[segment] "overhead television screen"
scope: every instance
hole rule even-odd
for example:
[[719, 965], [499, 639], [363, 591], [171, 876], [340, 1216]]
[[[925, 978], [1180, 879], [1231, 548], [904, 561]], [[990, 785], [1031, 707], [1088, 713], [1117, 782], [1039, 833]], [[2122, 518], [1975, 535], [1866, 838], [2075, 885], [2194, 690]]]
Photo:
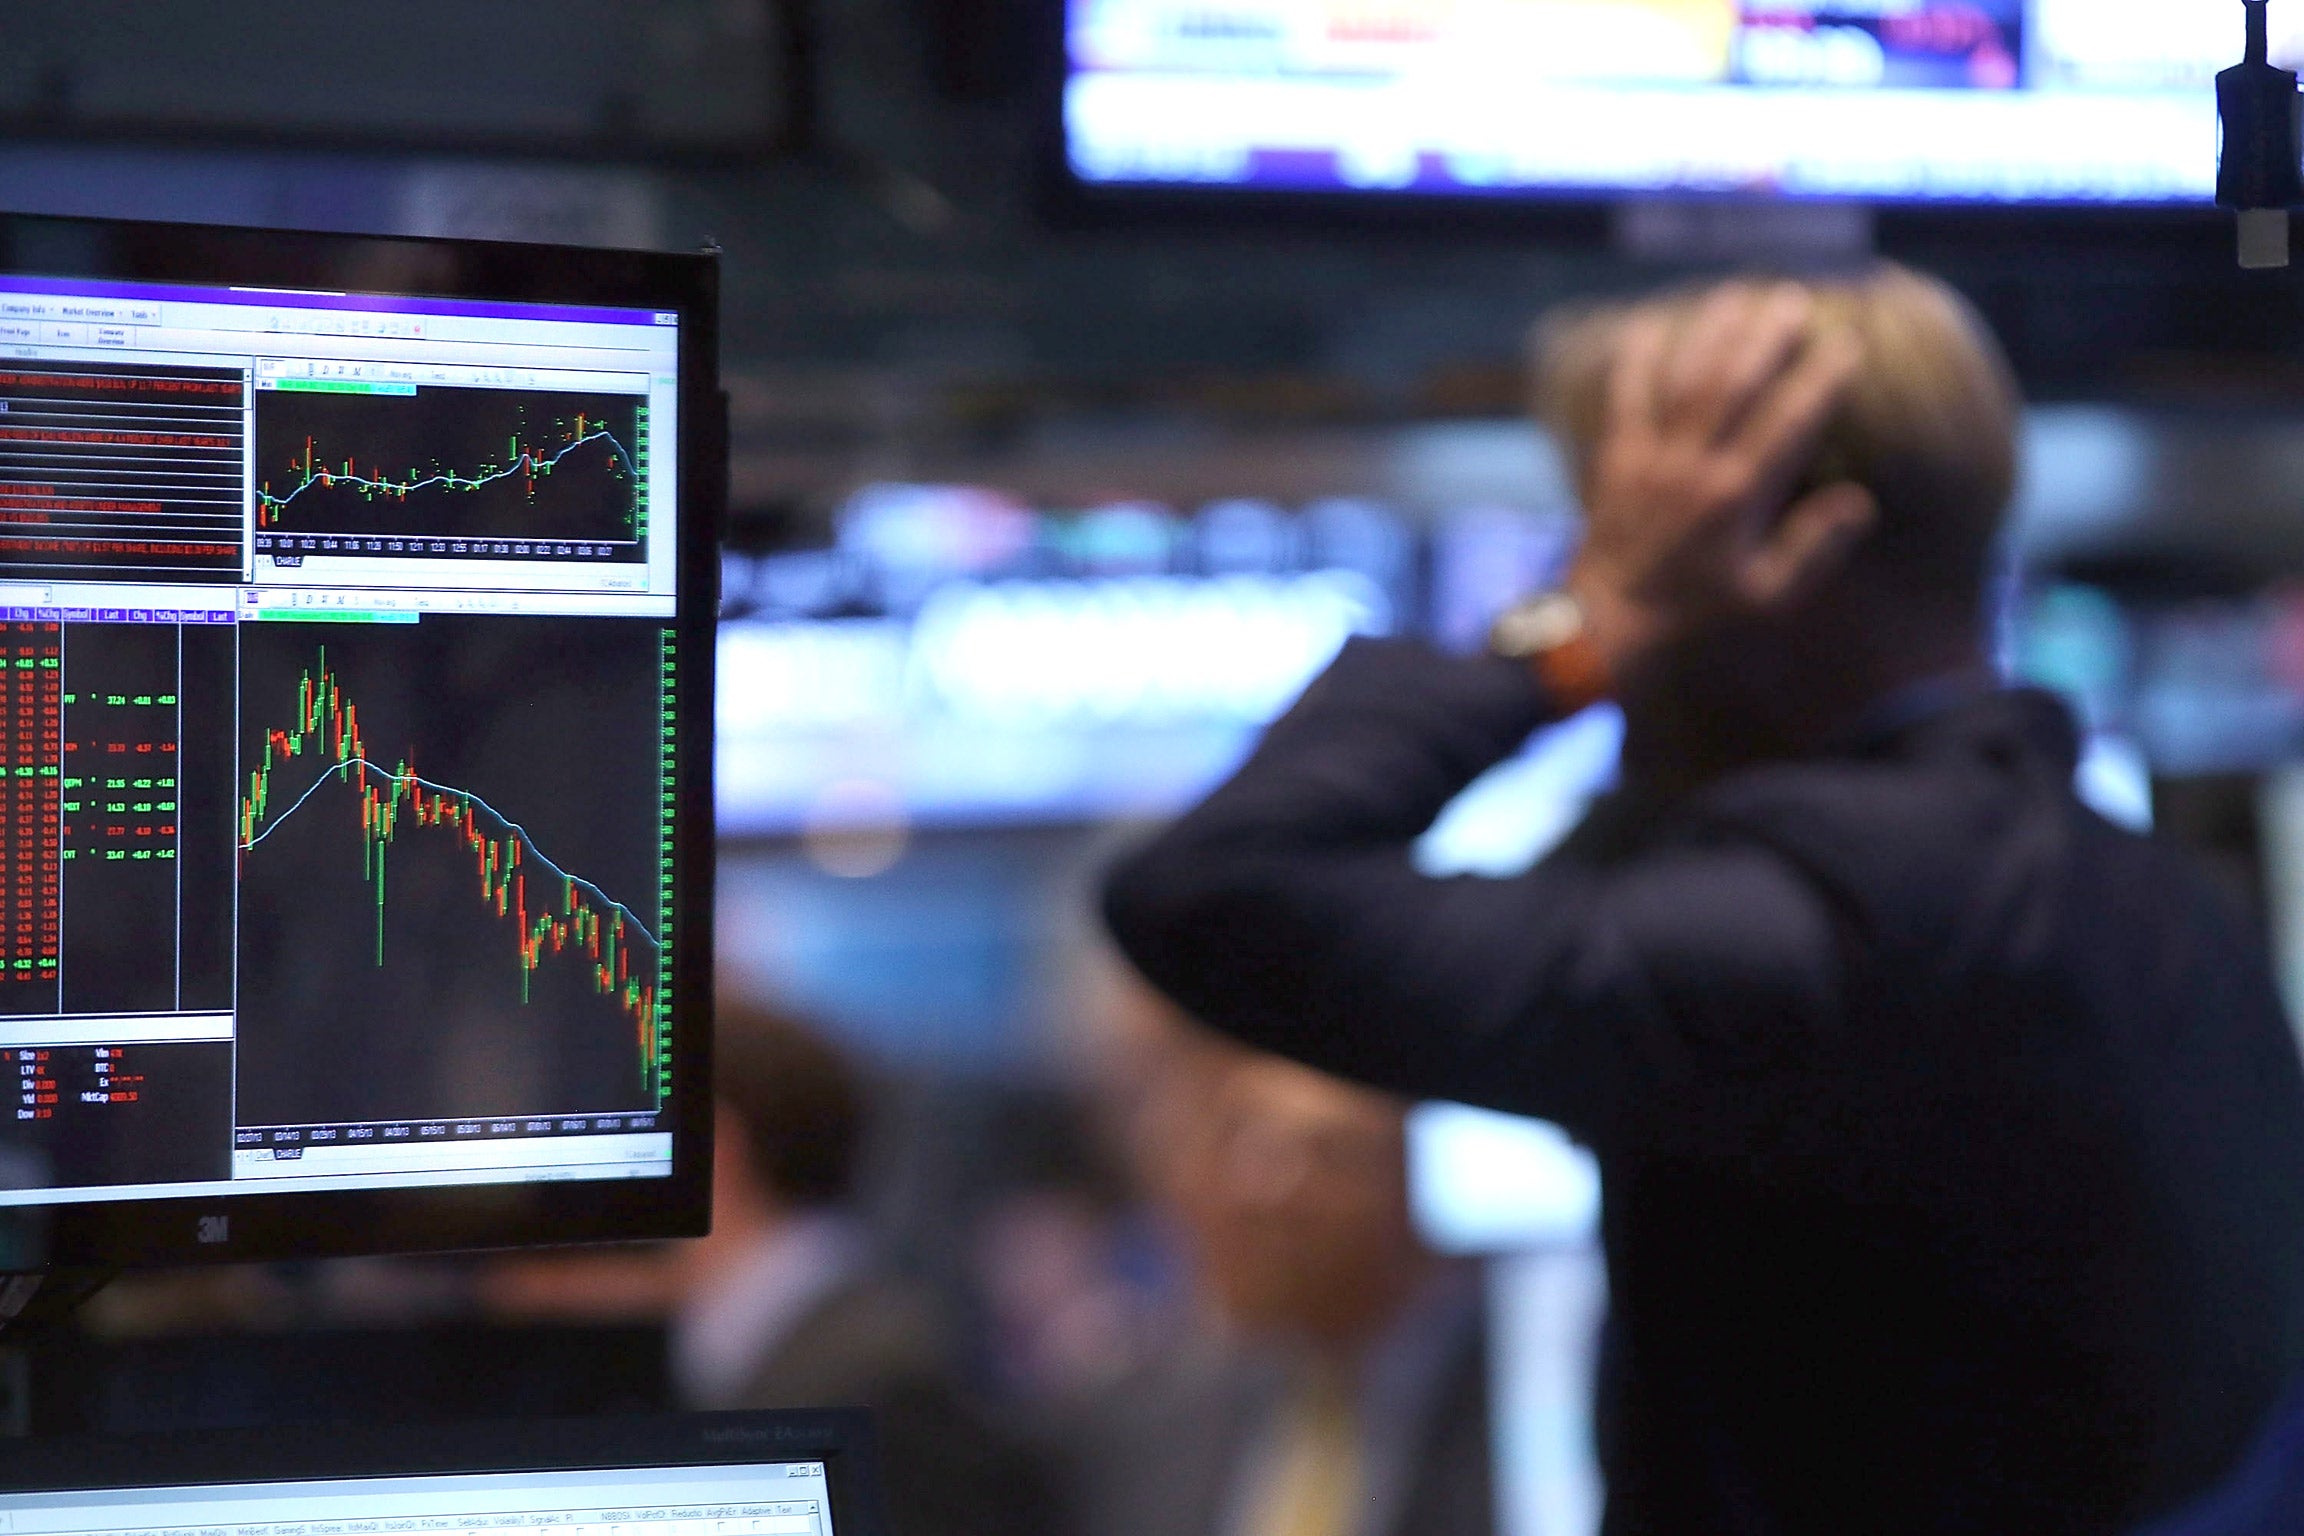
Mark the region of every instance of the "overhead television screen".
[[[1635, 194], [1760, 194], [1898, 202], [2191, 204], [2212, 201], [2218, 144], [2212, 76], [2241, 55], [2242, 8], [2225, 0], [1454, 0], [1069, 0], [1064, 124], [1071, 174], [1089, 186], [1547, 197]], [[2272, 8], [2274, 58], [2290, 65], [2304, 49], [2304, 16]]]

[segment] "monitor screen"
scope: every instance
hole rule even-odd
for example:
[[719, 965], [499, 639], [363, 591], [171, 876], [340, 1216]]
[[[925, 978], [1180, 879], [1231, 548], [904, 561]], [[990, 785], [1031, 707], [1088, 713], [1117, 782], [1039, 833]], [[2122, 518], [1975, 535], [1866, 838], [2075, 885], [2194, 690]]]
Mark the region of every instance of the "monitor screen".
[[[1892, 201], [2204, 204], [2213, 197], [2218, 138], [2212, 76], [2241, 57], [2241, 8], [2220, 0], [1242, 0], [1069, 0], [1064, 136], [1072, 174], [1090, 185], [1568, 197], [1609, 193], [1763, 193]], [[2274, 56], [2292, 62], [2304, 24], [2274, 10]]]
[[[530, 296], [499, 254], [501, 298], [345, 287], [0, 273], [0, 1057], [11, 1080], [0, 1130], [0, 1209], [175, 1202], [168, 1240], [242, 1255], [231, 1199], [668, 1178], [676, 1171], [674, 1085], [681, 1077], [678, 817], [690, 677], [710, 660], [681, 567], [691, 521], [681, 446], [703, 312]], [[377, 1227], [307, 1220], [276, 1250], [339, 1251], [383, 1240]], [[501, 1201], [497, 1226], [463, 1231], [463, 1242], [517, 1238]]]
[[884, 1528], [877, 1462], [867, 1415], [857, 1410], [674, 1414], [389, 1425], [321, 1423], [124, 1438], [0, 1440], [0, 1530], [15, 1536], [476, 1536], [482, 1532], [568, 1536], [880, 1536]]

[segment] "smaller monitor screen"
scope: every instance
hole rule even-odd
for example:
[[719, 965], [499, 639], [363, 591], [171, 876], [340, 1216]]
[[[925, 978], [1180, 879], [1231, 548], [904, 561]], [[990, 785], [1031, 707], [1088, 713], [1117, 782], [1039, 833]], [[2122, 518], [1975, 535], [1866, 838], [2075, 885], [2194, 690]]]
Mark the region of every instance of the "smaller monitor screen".
[[1477, 648], [1495, 616], [1558, 569], [1574, 543], [1566, 510], [1471, 504], [1436, 513], [1430, 527], [1376, 501], [1332, 497], [1293, 505], [1237, 496], [1186, 509], [1130, 500], [1070, 510], [1036, 508], [991, 487], [882, 485], [863, 488], [841, 515], [835, 548], [731, 561], [724, 584], [735, 619], [719, 630], [719, 829], [743, 837], [1174, 815], [1232, 771], [1256, 738], [1352, 636], [1422, 632], [1457, 651]]
[[[1899, 201], [2197, 203], [2212, 199], [2218, 142], [2212, 76], [2241, 56], [2242, 9], [2223, 0], [1215, 0], [1070, 0], [1065, 136], [1073, 173], [1088, 184], [1447, 194], [1762, 193]], [[2302, 26], [2275, 10], [2275, 57], [2292, 58]]]
[[417, 1476], [141, 1487], [133, 1489], [0, 1494], [0, 1528], [16, 1536], [426, 1536], [683, 1536], [836, 1536], [824, 1462], [820, 1460], [739, 1465]]

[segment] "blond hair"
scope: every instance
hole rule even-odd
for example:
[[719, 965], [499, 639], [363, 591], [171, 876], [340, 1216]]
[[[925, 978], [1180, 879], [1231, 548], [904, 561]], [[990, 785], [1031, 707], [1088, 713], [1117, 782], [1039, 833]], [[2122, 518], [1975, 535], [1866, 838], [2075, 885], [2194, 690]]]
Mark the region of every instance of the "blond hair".
[[[1974, 604], [2015, 485], [2020, 395], [2004, 355], [1980, 316], [1947, 284], [1885, 262], [1861, 276], [1801, 283], [1815, 301], [1811, 337], [1837, 333], [1856, 343], [1858, 374], [1822, 435], [1802, 489], [1849, 479], [1870, 489], [1880, 506], [1879, 523], [1860, 555], [1917, 595]], [[1536, 414], [1555, 434], [1581, 492], [1606, 424], [1610, 378], [1625, 324], [1637, 316], [1659, 314], [1684, 327], [1718, 285], [1677, 290], [1638, 302], [1573, 308], [1546, 318], [1536, 337]]]

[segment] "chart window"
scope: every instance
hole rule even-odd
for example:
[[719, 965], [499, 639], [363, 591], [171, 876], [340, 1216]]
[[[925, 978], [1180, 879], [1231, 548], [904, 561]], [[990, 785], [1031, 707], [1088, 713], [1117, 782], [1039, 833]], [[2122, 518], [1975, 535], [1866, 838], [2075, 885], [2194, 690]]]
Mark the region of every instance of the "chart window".
[[616, 309], [0, 278], [0, 1061], [14, 1068], [14, 1099], [0, 1111], [0, 1204], [670, 1174], [673, 725], [683, 679], [675, 626], [678, 316]]
[[[649, 381], [646, 375], [439, 367], [428, 369], [266, 361], [257, 368], [255, 400], [255, 551], [272, 569], [370, 570], [398, 562], [487, 561], [646, 567], [649, 539]], [[533, 578], [546, 584], [569, 573], [545, 570]]]

